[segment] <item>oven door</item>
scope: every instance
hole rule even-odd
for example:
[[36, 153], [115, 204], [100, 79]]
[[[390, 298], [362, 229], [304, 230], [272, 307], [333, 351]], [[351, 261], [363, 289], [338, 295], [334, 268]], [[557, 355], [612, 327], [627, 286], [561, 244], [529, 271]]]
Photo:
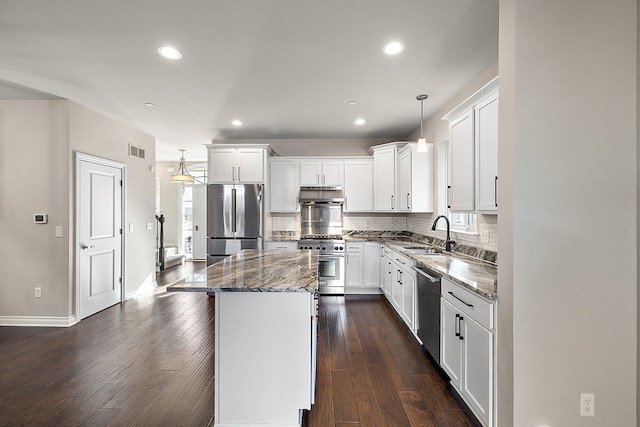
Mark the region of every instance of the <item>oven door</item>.
[[344, 255], [319, 255], [319, 293], [324, 295], [327, 294], [344, 294], [345, 278], [344, 274], [345, 260]]

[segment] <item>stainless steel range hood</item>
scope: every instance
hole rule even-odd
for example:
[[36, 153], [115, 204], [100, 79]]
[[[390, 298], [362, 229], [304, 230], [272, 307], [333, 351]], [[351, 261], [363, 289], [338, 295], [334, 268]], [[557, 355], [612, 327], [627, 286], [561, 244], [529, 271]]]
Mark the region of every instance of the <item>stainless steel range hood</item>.
[[302, 204], [314, 204], [318, 203], [333, 204], [344, 204], [344, 192], [342, 186], [300, 186], [299, 201]]

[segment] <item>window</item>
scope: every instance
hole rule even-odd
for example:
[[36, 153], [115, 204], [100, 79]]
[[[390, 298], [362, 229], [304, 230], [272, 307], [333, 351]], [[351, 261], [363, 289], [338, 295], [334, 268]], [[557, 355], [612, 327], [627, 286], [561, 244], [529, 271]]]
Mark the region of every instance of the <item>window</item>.
[[[438, 187], [438, 215], [444, 215], [449, 218], [451, 231], [459, 231], [473, 233], [477, 233], [477, 215], [475, 212], [471, 213], [467, 212], [451, 212], [447, 207], [447, 192], [448, 172], [448, 140], [443, 140], [438, 143], [437, 161]], [[439, 222], [437, 226], [438, 230], [446, 230], [445, 222]]]

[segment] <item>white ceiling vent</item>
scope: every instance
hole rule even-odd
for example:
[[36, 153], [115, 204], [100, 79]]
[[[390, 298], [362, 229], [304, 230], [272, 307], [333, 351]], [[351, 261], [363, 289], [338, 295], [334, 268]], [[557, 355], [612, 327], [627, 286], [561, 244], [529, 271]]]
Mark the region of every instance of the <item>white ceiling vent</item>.
[[129, 156], [137, 157], [140, 158], [144, 159], [145, 157], [145, 150], [141, 148], [135, 146], [131, 144], [129, 144]]

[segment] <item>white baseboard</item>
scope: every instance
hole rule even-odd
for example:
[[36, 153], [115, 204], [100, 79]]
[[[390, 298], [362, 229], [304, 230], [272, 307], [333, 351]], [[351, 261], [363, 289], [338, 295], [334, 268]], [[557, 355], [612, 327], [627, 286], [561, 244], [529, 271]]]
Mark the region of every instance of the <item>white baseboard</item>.
[[77, 323], [76, 316], [62, 317], [36, 316], [0, 316], [0, 326], [10, 326], [33, 327], [70, 327]]

